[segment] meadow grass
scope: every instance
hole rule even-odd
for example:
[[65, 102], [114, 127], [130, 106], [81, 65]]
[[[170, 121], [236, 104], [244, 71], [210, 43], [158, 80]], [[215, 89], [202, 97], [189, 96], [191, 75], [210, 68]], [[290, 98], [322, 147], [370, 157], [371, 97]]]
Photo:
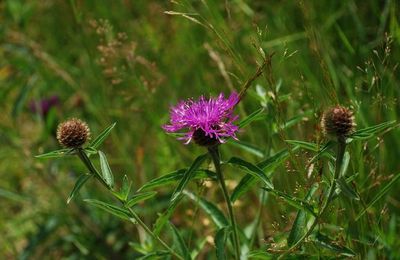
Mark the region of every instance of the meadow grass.
[[[399, 119], [400, 75], [398, 65], [400, 54], [399, 4], [395, 1], [247, 1], [243, 0], [225, 1], [36, 1], [8, 0], [0, 2], [0, 97], [2, 112], [0, 116], [1, 148], [0, 180], [1, 220], [0, 257], [8, 259], [74, 258], [133, 259], [160, 248], [144, 230], [84, 202], [88, 197], [115, 203], [103, 187], [90, 180], [68, 205], [66, 200], [78, 176], [88, 172], [76, 157], [41, 161], [35, 155], [60, 148], [55, 135], [57, 123], [71, 117], [79, 117], [88, 123], [94, 136], [116, 121], [115, 127], [100, 148], [106, 153], [118, 188], [127, 174], [134, 191], [156, 178], [190, 166], [205, 150], [192, 144], [182, 145], [160, 127], [168, 122], [169, 108], [180, 100], [240, 91], [250, 81], [248, 90], [236, 110], [242, 120], [237, 142], [230, 140], [220, 147], [227, 189], [232, 193], [247, 172], [228, 158], [239, 157], [258, 166], [271, 178], [278, 193], [264, 191], [262, 183], [254, 183], [248, 191], [235, 195], [234, 209], [237, 223], [245, 233], [248, 248], [240, 248], [254, 259], [271, 259], [285, 252], [292, 226], [300, 212], [309, 220], [310, 214], [289, 203], [285, 196], [307, 200], [314, 205], [321, 205], [334, 166], [329, 158], [336, 155], [332, 146], [319, 158], [312, 160], [328, 141], [320, 127], [321, 114], [329, 107], [340, 104], [353, 109], [358, 130]], [[292, 257], [320, 257], [353, 256], [358, 259], [399, 259], [400, 201], [398, 194], [400, 167], [400, 132], [397, 121], [363, 139], [357, 138], [347, 145], [347, 180], [352, 190], [338, 194], [316, 227], [317, 231], [294, 251]], [[199, 178], [190, 182], [183, 192], [183, 199], [169, 219], [173, 226], [162, 229], [160, 236], [172, 245], [176, 226], [195, 259], [216, 259], [215, 233], [218, 227], [207, 203], [211, 201], [223, 212], [228, 212], [217, 182]], [[135, 206], [135, 211], [150, 228], [167, 208], [178, 180], [156, 188], [157, 195]], [[29, 104], [56, 95], [60, 102], [44, 116], [39, 111], [33, 112]], [[227, 239], [227, 254], [233, 252], [232, 243]], [[214, 170], [210, 159], [204, 168]], [[359, 200], [350, 197], [353, 191]], [[255, 73], [262, 66], [261, 74]]]

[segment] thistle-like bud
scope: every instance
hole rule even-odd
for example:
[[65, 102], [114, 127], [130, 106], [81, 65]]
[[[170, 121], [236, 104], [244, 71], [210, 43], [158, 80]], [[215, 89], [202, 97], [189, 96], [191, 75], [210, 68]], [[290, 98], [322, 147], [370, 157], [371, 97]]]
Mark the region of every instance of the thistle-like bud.
[[326, 134], [338, 137], [343, 137], [347, 136], [353, 132], [356, 125], [352, 111], [344, 107], [340, 106], [335, 107], [331, 108], [324, 113], [321, 121], [321, 125], [323, 130]]
[[61, 123], [60, 123], [57, 129], [57, 138], [60, 144], [65, 147], [70, 148], [77, 148], [82, 146], [90, 137], [90, 130], [88, 126], [85, 122], [77, 118], [73, 118]]

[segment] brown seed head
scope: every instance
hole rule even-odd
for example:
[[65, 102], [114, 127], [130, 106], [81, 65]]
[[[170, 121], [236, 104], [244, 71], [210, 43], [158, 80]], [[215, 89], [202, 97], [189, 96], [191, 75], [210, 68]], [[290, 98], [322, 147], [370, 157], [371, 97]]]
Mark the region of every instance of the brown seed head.
[[88, 126], [85, 122], [77, 118], [73, 118], [61, 123], [60, 123], [57, 129], [57, 138], [60, 144], [65, 147], [70, 148], [77, 148], [82, 146], [90, 137], [90, 130]]
[[321, 123], [322, 128], [326, 134], [339, 137], [343, 137], [347, 136], [353, 132], [356, 125], [354, 121], [353, 111], [341, 106], [337, 106], [332, 108], [331, 108], [324, 113], [322, 118]]

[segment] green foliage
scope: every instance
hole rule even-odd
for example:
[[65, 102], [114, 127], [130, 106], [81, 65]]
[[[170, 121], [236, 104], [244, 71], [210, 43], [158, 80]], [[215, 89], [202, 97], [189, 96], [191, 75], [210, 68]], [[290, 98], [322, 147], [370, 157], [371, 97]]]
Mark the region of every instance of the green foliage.
[[[72, 259], [176, 259], [132, 217], [136, 214], [162, 239], [182, 256], [194, 259], [229, 259], [233, 251], [227, 214], [214, 170], [208, 163], [204, 150], [191, 144], [183, 145], [177, 139], [183, 134], [166, 134], [160, 127], [168, 121], [168, 107], [185, 98], [239, 92], [270, 54], [272, 59], [250, 85], [235, 111], [239, 116], [237, 140], [230, 139], [220, 147], [222, 161], [231, 165], [222, 167], [241, 236], [243, 259], [273, 259], [282, 255], [304, 235], [315, 217], [318, 223], [307, 239], [284, 259], [352, 257], [363, 259], [399, 259], [399, 182], [400, 134], [398, 121], [400, 117], [398, 58], [400, 54], [400, 31], [399, 6], [396, 1], [228, 1], [207, 0], [203, 1], [119, 1], [104, 4], [94, 1], [33, 1], [8, 0], [0, 2], [0, 99], [2, 106], [0, 125], [0, 195], [2, 206], [0, 210], [0, 258], [5, 259], [67, 258]], [[353, 109], [357, 127], [348, 139], [339, 179], [334, 180], [337, 140], [324, 136], [320, 127], [320, 118], [324, 110], [339, 103]], [[88, 171], [77, 157], [77, 150], [60, 148], [55, 137], [57, 123], [71, 117], [78, 117], [87, 121], [93, 136], [82, 151], [99, 170], [98, 174]], [[33, 109], [31, 104], [55, 95], [60, 101], [49, 110]], [[334, 194], [323, 217], [319, 214], [330, 188], [334, 184]], [[83, 203], [80, 198], [94, 198]], [[164, 227], [173, 222], [172, 229]]]

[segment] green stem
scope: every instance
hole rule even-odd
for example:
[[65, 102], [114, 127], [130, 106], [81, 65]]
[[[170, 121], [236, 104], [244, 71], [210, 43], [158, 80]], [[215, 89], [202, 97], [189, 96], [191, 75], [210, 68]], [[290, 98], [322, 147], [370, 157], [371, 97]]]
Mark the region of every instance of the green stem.
[[224, 178], [221, 170], [220, 163], [220, 159], [219, 155], [218, 146], [214, 146], [214, 147], [209, 148], [209, 152], [212, 158], [215, 168], [218, 180], [219, 180], [220, 184], [223, 194], [228, 210], [232, 229], [233, 229], [233, 239], [236, 259], [239, 260], [240, 258], [239, 238], [238, 236], [237, 227], [230, 198], [226, 187]]
[[[170, 247], [158, 236], [152, 232], [152, 231], [140, 218], [131, 208], [125, 206], [125, 202], [118, 198], [117, 198], [121, 203], [125, 209], [127, 209], [130, 213], [133, 219], [144, 229], [146, 233], [156, 240], [168, 251], [178, 259], [183, 260], [184, 258], [182, 257], [177, 253]], [[113, 191], [112, 187], [107, 184], [101, 176], [82, 148], [78, 148], [77, 153], [79, 157], [85, 165], [92, 175], [93, 174], [109, 191]]]
[[315, 227], [326, 211], [332, 199], [335, 192], [337, 179], [340, 177], [340, 172], [342, 165], [345, 152], [346, 144], [344, 137], [338, 137], [338, 144], [336, 156], [335, 172], [329, 189], [327, 197], [319, 212], [318, 216], [315, 217], [313, 223], [305, 234], [291, 247], [277, 259], [281, 259], [294, 250], [300, 246], [304, 241], [313, 231]]

